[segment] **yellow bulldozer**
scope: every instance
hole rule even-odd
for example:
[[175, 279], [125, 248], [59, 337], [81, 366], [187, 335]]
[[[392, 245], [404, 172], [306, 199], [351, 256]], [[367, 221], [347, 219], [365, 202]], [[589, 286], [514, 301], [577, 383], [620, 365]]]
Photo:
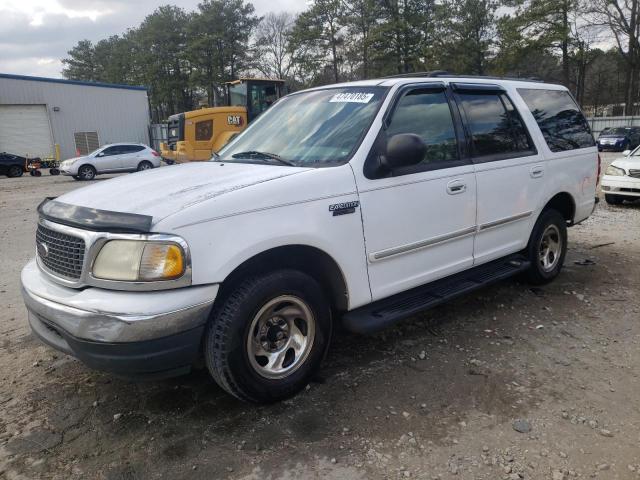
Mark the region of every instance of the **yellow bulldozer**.
[[245, 128], [253, 120], [284, 94], [284, 80], [242, 78], [238, 80], [226, 83], [226, 106], [205, 108], [173, 115], [168, 118], [167, 129], [168, 134], [167, 141], [160, 144], [161, 157], [169, 163], [179, 163], [208, 160], [230, 140]]

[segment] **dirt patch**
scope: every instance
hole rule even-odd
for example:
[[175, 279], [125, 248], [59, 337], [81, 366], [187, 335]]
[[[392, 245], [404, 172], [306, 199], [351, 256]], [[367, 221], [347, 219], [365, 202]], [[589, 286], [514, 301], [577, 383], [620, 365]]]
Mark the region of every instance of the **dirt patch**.
[[19, 271], [32, 255], [37, 205], [44, 196], [56, 196], [80, 185], [67, 177], [20, 178], [0, 181], [0, 238], [3, 262], [0, 266], [0, 343], [0, 478], [107, 479], [187, 478], [278, 479], [385, 479], [389, 478], [464, 479], [640, 478], [640, 378], [640, 204], [611, 207], [601, 203], [592, 219], [569, 230], [570, 248], [563, 273], [555, 283], [535, 289], [514, 279], [427, 312], [371, 338], [338, 333], [320, 376], [301, 395], [280, 404], [258, 407], [238, 403], [215, 385], [204, 370], [166, 382], [131, 383], [89, 369], [39, 343], [30, 334], [19, 290]]

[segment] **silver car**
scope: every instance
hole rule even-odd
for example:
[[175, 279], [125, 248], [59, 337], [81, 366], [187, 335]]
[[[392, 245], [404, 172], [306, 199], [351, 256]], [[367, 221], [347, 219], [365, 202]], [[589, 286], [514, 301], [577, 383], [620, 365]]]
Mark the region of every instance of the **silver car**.
[[65, 160], [60, 165], [60, 174], [69, 175], [78, 180], [93, 180], [97, 174], [131, 172], [146, 170], [159, 167], [161, 160], [160, 154], [147, 145], [139, 143], [116, 143], [103, 146], [85, 156], [81, 156]]

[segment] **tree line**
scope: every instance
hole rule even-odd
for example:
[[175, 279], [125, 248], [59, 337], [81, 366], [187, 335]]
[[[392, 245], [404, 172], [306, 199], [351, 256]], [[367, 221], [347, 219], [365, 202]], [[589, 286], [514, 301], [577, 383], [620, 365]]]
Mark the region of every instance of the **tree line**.
[[94, 43], [88, 40], [80, 40], [63, 60], [63, 76], [70, 79], [141, 85], [148, 86], [153, 119], [156, 123], [175, 113], [209, 105], [223, 104], [223, 83], [244, 75], [286, 79], [290, 90], [331, 83], [422, 71], [442, 70], [458, 74], [509, 76], [534, 78], [566, 85], [590, 114], [601, 115], [607, 106], [616, 105], [616, 114], [634, 114], [640, 91], [640, 0], [310, 0], [305, 11], [296, 15], [286, 12], [270, 12], [260, 18], [251, 3], [243, 0], [203, 0], [194, 12], [170, 5], [160, 6], [137, 27]]

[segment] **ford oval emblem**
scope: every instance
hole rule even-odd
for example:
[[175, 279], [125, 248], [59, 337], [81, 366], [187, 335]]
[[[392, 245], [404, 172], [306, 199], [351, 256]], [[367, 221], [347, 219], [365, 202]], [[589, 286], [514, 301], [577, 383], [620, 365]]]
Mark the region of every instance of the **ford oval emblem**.
[[42, 242], [38, 242], [37, 245], [37, 249], [38, 255], [42, 258], [47, 258], [49, 253], [49, 250], [47, 244]]

